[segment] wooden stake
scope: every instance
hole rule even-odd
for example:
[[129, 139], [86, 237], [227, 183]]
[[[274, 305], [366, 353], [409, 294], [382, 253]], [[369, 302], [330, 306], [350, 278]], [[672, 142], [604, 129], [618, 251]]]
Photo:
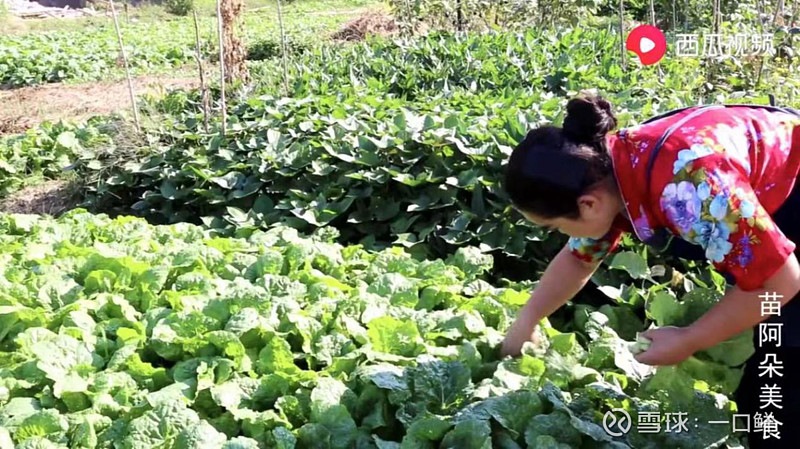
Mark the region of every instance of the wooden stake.
[[651, 21], [651, 25], [656, 26], [656, 21], [654, 5], [654, 0], [650, 0], [650, 11]]
[[281, 0], [277, 0], [279, 22], [280, 28], [281, 37], [282, 53], [282, 61], [284, 77], [284, 95], [289, 96], [288, 64], [287, 63], [287, 53], [282, 11]]
[[223, 42], [224, 38], [223, 25], [221, 10], [221, 0], [217, 0], [217, 14], [218, 26], [219, 48], [220, 77], [221, 97], [222, 123], [222, 134], [224, 137], [227, 126], [227, 112], [225, 88], [225, 75], [224, 46]]
[[200, 44], [200, 37], [197, 13], [194, 9], [193, 14], [196, 39], [196, 58], [198, 66], [201, 91], [203, 110], [203, 117], [204, 129], [206, 133], [209, 133], [209, 98], [205, 83], [205, 78], [202, 60]]
[[112, 11], [113, 18], [120, 48], [121, 56], [122, 56], [125, 69], [129, 93], [133, 109], [135, 125], [138, 133], [141, 131], [138, 110], [134, 93], [131, 75], [127, 57], [125, 52], [123, 40], [118, 21], [118, 18], [113, 0], [109, 0]]
[[778, 1], [773, 19], [773, 23], [774, 25], [778, 25], [780, 23], [779, 20], [783, 21], [783, 16], [782, 18], [784, 7], [784, 0], [778, 0]]
[[619, 20], [620, 42], [620, 49], [621, 53], [623, 70], [626, 70], [626, 49], [625, 40], [624, 17], [624, 0], [619, 0]]
[[672, 22], [671, 26], [673, 30], [677, 29], [678, 25], [677, 26], [676, 6], [676, 0], [672, 0]]
[[763, 17], [765, 13], [764, 8], [762, 4], [762, 0], [756, 0], [756, 5], [759, 21], [759, 22], [761, 26], [760, 32], [763, 34], [764, 21]]
[[457, 31], [461, 32], [462, 30], [463, 32], [463, 19], [462, 4], [462, 0], [457, 0], [457, 12], [457, 16], [456, 20], [457, 26]]
[[689, 17], [688, 19], [689, 5], [689, 0], [684, 0], [683, 21], [683, 28], [684, 30], [688, 30], [688, 25]]
[[[759, 21], [760, 25], [759, 32], [762, 36], [764, 33], [764, 29], [765, 25], [763, 17], [765, 14], [763, 4], [761, 0], [757, 0], [756, 4], [759, 17]], [[754, 88], [758, 88], [760, 85], [763, 73], [764, 65], [764, 57], [762, 54], [759, 59], [759, 66], [755, 83]]]

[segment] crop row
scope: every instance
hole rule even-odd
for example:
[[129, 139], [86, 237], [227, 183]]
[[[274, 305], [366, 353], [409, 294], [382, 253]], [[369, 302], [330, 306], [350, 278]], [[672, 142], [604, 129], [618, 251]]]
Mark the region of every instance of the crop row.
[[[632, 324], [617, 320], [617, 307], [601, 311], [586, 309], [574, 332], [562, 333], [546, 325], [547, 336], [519, 359], [498, 359], [498, 345], [517, 308], [526, 300], [528, 284], [491, 285], [482, 279], [493, 259], [474, 248], [462, 248], [446, 260], [417, 260], [399, 247], [377, 252], [331, 243], [337, 232], [327, 227], [308, 238], [287, 227], [241, 233], [237, 238], [221, 238], [194, 225], [150, 226], [142, 219], [96, 216], [77, 210], [57, 220], [34, 216], [0, 215], [0, 323], [0, 442], [18, 447], [163, 448], [429, 448], [544, 447], [702, 447], [728, 438], [729, 429], [710, 426], [689, 435], [676, 434], [611, 436], [600, 427], [599, 416], [610, 407], [623, 407], [635, 417], [646, 410], [681, 411], [705, 420], [729, 419], [732, 405], [719, 391], [727, 390], [712, 362], [695, 359], [681, 368], [664, 368], [644, 379], [652, 368], [637, 364], [616, 330]], [[694, 391], [695, 380], [702, 380], [707, 387]], [[700, 300], [701, 289], [683, 301]]]

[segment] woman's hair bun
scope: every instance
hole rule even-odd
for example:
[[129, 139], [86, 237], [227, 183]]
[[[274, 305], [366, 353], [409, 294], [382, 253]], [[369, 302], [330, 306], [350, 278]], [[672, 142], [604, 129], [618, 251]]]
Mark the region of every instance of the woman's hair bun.
[[567, 105], [567, 113], [563, 125], [563, 131], [566, 137], [576, 143], [590, 144], [602, 141], [607, 133], [616, 128], [617, 120], [612, 111], [611, 104], [606, 100], [598, 96], [587, 96], [571, 99]]

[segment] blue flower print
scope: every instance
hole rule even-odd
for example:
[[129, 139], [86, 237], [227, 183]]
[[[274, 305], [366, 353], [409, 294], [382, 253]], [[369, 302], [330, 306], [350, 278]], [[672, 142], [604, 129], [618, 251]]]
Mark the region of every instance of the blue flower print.
[[742, 200], [740, 204], [740, 213], [743, 219], [747, 219], [752, 218], [755, 213], [755, 204], [747, 200]]
[[662, 194], [661, 201], [661, 206], [670, 221], [675, 224], [682, 233], [688, 233], [694, 223], [699, 219], [701, 212], [702, 204], [694, 185], [687, 181], [683, 181], [678, 184], [673, 183], [666, 186]]
[[713, 217], [719, 220], [723, 220], [727, 215], [729, 199], [727, 194], [723, 193], [720, 193], [713, 199], [709, 207], [709, 211]]
[[585, 248], [585, 247], [589, 247], [594, 245], [598, 243], [597, 239], [585, 238], [580, 238], [574, 237], [569, 239], [568, 240], [569, 246], [571, 250], [581, 250]]
[[746, 199], [747, 195], [742, 188], [737, 188], [736, 195], [740, 200], [739, 212], [742, 218], [747, 219], [751, 218], [755, 215], [756, 207], [754, 203]]
[[695, 233], [694, 241], [702, 246], [705, 250], [706, 257], [714, 262], [722, 262], [727, 254], [731, 252], [733, 245], [728, 240], [730, 236], [730, 231], [727, 225], [723, 222], [715, 222], [703, 220], [694, 224], [692, 227]]
[[707, 145], [697, 144], [693, 144], [690, 149], [685, 149], [678, 152], [678, 158], [674, 163], [673, 170], [673, 174], [676, 174], [682, 170], [688, 163], [700, 158], [713, 154], [713, 149]]
[[740, 267], [744, 268], [751, 263], [753, 259], [753, 255], [752, 248], [749, 237], [746, 234], [739, 239], [738, 243], [741, 248], [741, 251], [737, 258], [737, 262], [739, 263]]
[[697, 192], [698, 196], [701, 201], [704, 201], [709, 198], [711, 194], [711, 190], [710, 186], [707, 182], [703, 181], [697, 188]]
[[646, 241], [650, 239], [654, 234], [644, 210], [642, 205], [640, 206], [639, 217], [634, 220], [634, 225], [635, 229], [642, 240]]

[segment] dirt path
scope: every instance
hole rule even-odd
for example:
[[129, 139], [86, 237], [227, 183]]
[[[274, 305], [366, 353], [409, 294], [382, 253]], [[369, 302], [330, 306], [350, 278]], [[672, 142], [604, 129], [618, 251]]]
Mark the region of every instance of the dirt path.
[[[3, 106], [0, 110], [0, 135], [20, 133], [44, 121], [56, 121], [63, 119], [78, 121], [99, 114], [107, 114], [131, 108], [126, 81], [122, 81], [106, 82], [101, 81], [75, 85], [58, 83], [8, 90], [0, 90], [0, 102]], [[138, 96], [146, 93], [157, 94], [173, 88], [192, 88], [198, 86], [197, 78], [177, 78], [153, 76], [143, 76], [134, 79], [134, 90]]]

